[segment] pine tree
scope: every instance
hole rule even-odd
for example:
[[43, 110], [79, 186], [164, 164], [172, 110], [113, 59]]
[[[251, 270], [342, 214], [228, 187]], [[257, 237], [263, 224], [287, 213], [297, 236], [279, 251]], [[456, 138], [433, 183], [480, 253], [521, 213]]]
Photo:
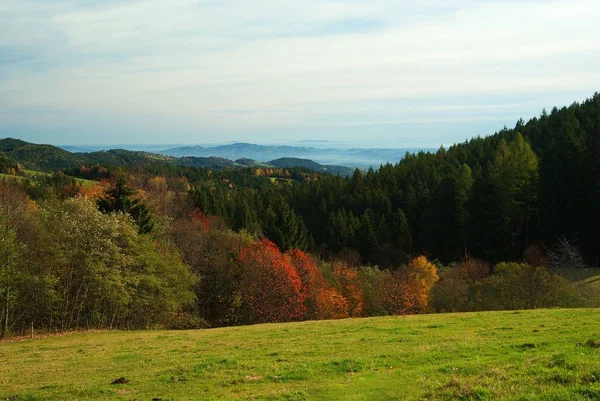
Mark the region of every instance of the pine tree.
[[136, 192], [128, 185], [124, 177], [120, 177], [112, 188], [110, 188], [105, 192], [105, 196], [97, 200], [99, 210], [103, 213], [121, 212], [131, 215], [138, 228], [139, 234], [147, 234], [151, 232], [153, 228], [153, 224], [149, 208], [146, 205], [141, 199], [135, 197]]
[[502, 139], [499, 145], [493, 161], [489, 169], [489, 177], [500, 189], [499, 195], [504, 197], [503, 201], [499, 204], [506, 208], [501, 211], [510, 217], [511, 252], [508, 257], [513, 258], [523, 249], [530, 239], [530, 224], [532, 216], [536, 214], [537, 207], [538, 163], [537, 157], [520, 133], [516, 133], [514, 139], [508, 144]]
[[311, 242], [302, 218], [296, 214], [289, 204], [283, 197], [280, 196], [275, 198], [267, 208], [264, 217], [262, 227], [265, 236], [283, 250], [287, 250], [291, 248], [305, 249], [309, 248]]

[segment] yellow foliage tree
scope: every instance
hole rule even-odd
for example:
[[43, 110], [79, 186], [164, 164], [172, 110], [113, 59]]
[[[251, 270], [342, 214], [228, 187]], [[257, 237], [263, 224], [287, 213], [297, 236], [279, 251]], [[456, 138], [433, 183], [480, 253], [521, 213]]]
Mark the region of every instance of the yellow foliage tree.
[[150, 179], [149, 178], [148, 185], [149, 189], [150, 189], [154, 192], [162, 193], [166, 193], [168, 189], [168, 186], [165, 178], [161, 176], [157, 176]]
[[425, 256], [418, 256], [409, 263], [405, 272], [406, 276], [408, 291], [412, 293], [412, 298], [415, 303], [415, 310], [418, 312], [423, 312], [427, 310], [429, 298], [429, 293], [435, 282], [439, 279], [436, 266], [429, 261]]

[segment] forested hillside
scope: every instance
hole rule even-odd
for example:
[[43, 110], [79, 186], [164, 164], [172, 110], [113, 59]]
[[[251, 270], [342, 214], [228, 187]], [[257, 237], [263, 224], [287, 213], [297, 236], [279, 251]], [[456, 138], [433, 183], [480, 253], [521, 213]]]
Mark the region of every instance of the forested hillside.
[[513, 129], [504, 129], [489, 137], [473, 139], [433, 153], [408, 154], [396, 165], [389, 164], [365, 173], [358, 170], [350, 179], [324, 175], [301, 186], [271, 187], [229, 191], [228, 195], [211, 196], [211, 188], [197, 187], [194, 194], [197, 204], [208, 213], [222, 216], [233, 227], [253, 230], [257, 225], [269, 233], [272, 225], [277, 227], [272, 237], [281, 247], [302, 246], [329, 254], [351, 249], [359, 251], [362, 261], [388, 267], [403, 264], [411, 253], [423, 253], [446, 262], [461, 259], [469, 255], [492, 261], [519, 259], [528, 244], [542, 241], [549, 247], [560, 238], [565, 237], [575, 242], [583, 249], [588, 262], [597, 264], [599, 256], [596, 231], [600, 224], [600, 94], [595, 94], [591, 99], [533, 118], [526, 123], [520, 120]]
[[153, 153], [120, 149], [114, 149], [90, 152], [71, 152], [55, 146], [29, 143], [21, 140], [10, 138], [0, 139], [0, 154], [22, 163], [29, 169], [51, 172], [58, 170], [71, 170], [84, 166], [95, 166], [128, 168], [132, 167], [145, 168], [167, 168], [173, 166], [194, 167], [218, 170], [248, 167], [253, 165], [276, 168], [296, 168], [311, 171], [336, 174], [344, 176], [351, 175], [353, 169], [347, 167], [323, 165], [307, 159], [287, 158], [263, 162], [256, 162], [250, 159], [239, 159], [240, 163], [222, 157], [208, 156], [204, 157], [188, 156], [176, 157]]
[[[600, 304], [597, 287], [592, 285], [599, 256], [596, 231], [600, 223], [600, 94], [584, 102], [550, 112], [485, 138], [478, 138], [432, 153], [407, 154], [399, 163], [345, 177], [302, 169], [248, 164], [231, 168], [208, 168], [178, 164], [151, 154], [122, 151], [100, 152], [92, 159], [47, 146], [8, 139], [0, 143], [0, 337], [34, 330], [61, 331], [82, 328], [198, 327], [427, 312], [592, 306]], [[44, 172], [24, 169], [55, 165], [65, 165], [64, 171]]]

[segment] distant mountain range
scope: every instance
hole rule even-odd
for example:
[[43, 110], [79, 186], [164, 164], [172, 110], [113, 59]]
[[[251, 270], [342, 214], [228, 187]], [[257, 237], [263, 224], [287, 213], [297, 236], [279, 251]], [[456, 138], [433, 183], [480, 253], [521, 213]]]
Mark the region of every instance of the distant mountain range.
[[246, 158], [264, 162], [281, 158], [308, 159], [321, 164], [331, 164], [358, 168], [378, 167], [382, 164], [389, 163], [397, 163], [404, 157], [407, 152], [414, 153], [421, 151], [433, 151], [437, 149], [411, 148], [352, 148], [348, 149], [340, 148], [320, 148], [299, 146], [277, 145], [260, 145], [245, 143], [236, 143], [227, 145], [211, 146], [186, 146], [157, 151], [160, 154], [177, 157], [193, 156], [198, 157], [219, 157], [234, 160]]
[[77, 149], [73, 147], [58, 147], [50, 145], [35, 144], [12, 138], [0, 139], [0, 153], [22, 164], [29, 169], [45, 171], [62, 170], [85, 165], [120, 166], [145, 166], [166, 164], [216, 169], [254, 167], [301, 168], [322, 173], [328, 173], [346, 176], [351, 174], [355, 169], [345, 166], [323, 165], [307, 159], [286, 157], [268, 161], [256, 161], [250, 158], [239, 158], [235, 161], [224, 157], [206, 156], [208, 157], [188, 156], [177, 157], [170, 155], [138, 151], [115, 149], [90, 152], [75, 152], [64, 149]]

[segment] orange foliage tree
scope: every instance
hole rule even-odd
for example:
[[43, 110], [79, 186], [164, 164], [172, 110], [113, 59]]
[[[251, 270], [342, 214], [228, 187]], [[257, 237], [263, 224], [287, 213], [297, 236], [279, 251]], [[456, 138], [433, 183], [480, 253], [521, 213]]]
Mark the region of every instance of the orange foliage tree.
[[241, 295], [248, 322], [257, 323], [302, 320], [306, 314], [306, 308], [304, 302], [306, 296], [300, 276], [292, 264], [288, 255], [282, 254], [275, 244], [267, 240], [253, 243], [242, 249], [239, 258], [241, 269]]
[[335, 262], [333, 266], [333, 273], [338, 284], [341, 293], [347, 301], [348, 305], [348, 316], [355, 317], [361, 316], [364, 302], [360, 278], [356, 270], [349, 267], [343, 263], [339, 262]]
[[423, 312], [427, 310], [430, 290], [438, 279], [439, 279], [436, 266], [429, 262], [425, 256], [418, 256], [409, 263], [404, 273], [406, 278], [406, 284], [411, 298], [414, 299], [416, 312]]
[[349, 307], [347, 299], [338, 291], [330, 286], [326, 286], [318, 292], [316, 300], [316, 310], [314, 318], [317, 319], [338, 319], [347, 318], [349, 315]]
[[102, 181], [93, 183], [92, 185], [80, 185], [79, 190], [80, 194], [94, 201], [95, 201], [103, 196], [108, 188], [109, 188], [110, 184], [106, 179]]
[[322, 272], [318, 267], [315, 257], [297, 249], [292, 249], [285, 252], [300, 277], [305, 295], [306, 319], [336, 319], [348, 317], [348, 302], [344, 296], [326, 281]]

